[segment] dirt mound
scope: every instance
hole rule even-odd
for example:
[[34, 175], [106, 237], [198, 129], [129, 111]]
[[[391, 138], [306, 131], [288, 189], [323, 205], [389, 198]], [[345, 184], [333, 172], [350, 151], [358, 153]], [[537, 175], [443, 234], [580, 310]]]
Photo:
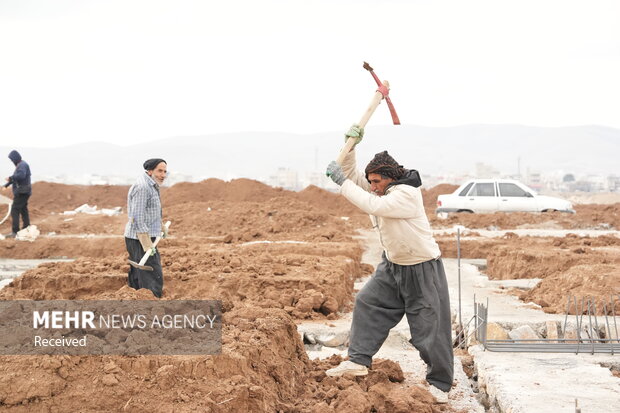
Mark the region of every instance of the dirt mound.
[[559, 212], [531, 213], [520, 212], [504, 213], [499, 212], [486, 214], [478, 214], [466, 213], [450, 214], [447, 219], [439, 219], [434, 212], [434, 207], [427, 210], [427, 214], [434, 228], [452, 227], [456, 225], [462, 225], [468, 228], [503, 229], [536, 228], [559, 229], [620, 229], [620, 203], [606, 205], [586, 204], [575, 206], [576, 214], [571, 214]]
[[281, 188], [275, 188], [254, 180], [246, 179], [236, 179], [229, 182], [214, 178], [212, 178], [196, 183], [179, 183], [162, 190], [162, 203], [164, 207], [188, 202], [225, 201], [231, 201], [235, 202], [244, 201], [251, 201], [256, 202], [265, 201], [275, 197], [295, 193]]
[[250, 241], [258, 239], [269, 240], [291, 239], [296, 240], [341, 241], [347, 238], [346, 234], [353, 232], [354, 228], [346, 221], [306, 203], [283, 197], [279, 197], [260, 202], [224, 202], [220, 201], [202, 202], [190, 202], [174, 205], [166, 209], [166, 216], [172, 220], [174, 225], [173, 231], [177, 234], [216, 236], [230, 235], [233, 241]]
[[37, 219], [36, 224], [42, 235], [46, 235], [53, 232], [57, 235], [80, 234], [115, 235], [119, 236], [123, 235], [127, 219], [127, 215], [123, 213], [115, 216], [97, 215], [92, 215], [80, 213], [72, 216], [57, 214], [50, 214]]
[[337, 215], [348, 216], [360, 214], [365, 215], [365, 213], [351, 203], [344, 197], [337, 193], [334, 193], [312, 185], [311, 185], [296, 194], [295, 198], [301, 201], [306, 202], [311, 205], [322, 210], [331, 212]]
[[376, 360], [368, 377], [354, 379], [326, 377], [324, 371], [340, 360], [335, 358], [322, 362], [309, 362], [293, 321], [282, 310], [245, 308], [223, 314], [222, 354], [214, 356], [139, 356], [135, 357], [113, 356], [40, 356], [0, 357], [0, 403], [5, 411], [18, 412], [45, 411], [78, 411], [86, 412], [117, 411], [140, 412], [146, 411], [177, 412], [293, 412], [308, 413], [322, 411], [354, 413], [362, 411], [393, 412], [439, 412], [448, 410], [436, 404], [430, 394], [422, 388], [403, 386], [402, 373], [394, 363]]
[[127, 254], [124, 242], [122, 236], [114, 236], [112, 237], [85, 237], [81, 238], [71, 237], [39, 237], [33, 242], [25, 242], [8, 239], [0, 241], [0, 257], [6, 258], [27, 259], [93, 257], [93, 258], [102, 257], [125, 256]]
[[[172, 240], [161, 246], [162, 262], [164, 270], [164, 299], [221, 299], [226, 307], [254, 305], [258, 307], [283, 309], [296, 319], [317, 319], [334, 318], [336, 312], [350, 307], [354, 281], [368, 272], [360, 263], [362, 251], [356, 243], [350, 242], [343, 243], [315, 244], [311, 249], [305, 244], [284, 244], [264, 243], [247, 245], [239, 244], [199, 244], [186, 240]], [[122, 297], [126, 294], [126, 287], [128, 266], [125, 253], [108, 255], [104, 258], [82, 258], [72, 262], [48, 263], [26, 272], [0, 291], [0, 299], [31, 299], [40, 300], [63, 299], [112, 299]]]
[[223, 314], [222, 354], [217, 356], [141, 356], [137, 357], [103, 356], [80, 357], [52, 356], [0, 357], [0, 403], [7, 411], [136, 411], [225, 412], [234, 411], [269, 412], [281, 410], [290, 411], [303, 385], [309, 362], [292, 320], [281, 310], [250, 308]]
[[434, 214], [434, 211], [437, 207], [437, 199], [439, 195], [446, 194], [450, 194], [454, 192], [459, 186], [450, 184], [440, 184], [428, 189], [422, 189], [422, 194], [425, 208]]
[[[620, 272], [619, 261], [612, 264], [580, 264], [572, 266], [566, 271], [558, 272], [546, 277], [541, 283], [531, 290], [520, 294], [519, 298], [524, 301], [532, 301], [542, 306], [545, 312], [550, 313], [565, 314], [567, 305], [567, 298], [570, 294], [579, 300], [583, 298], [593, 298], [596, 302], [596, 309], [594, 313], [600, 315], [604, 313], [603, 302], [606, 302], [608, 316], [612, 314], [612, 309], [610, 305], [612, 295], [620, 294]], [[615, 314], [620, 314], [620, 300], [616, 298]], [[575, 314], [575, 308], [572, 304], [569, 314]], [[583, 308], [582, 314], [587, 314], [587, 309]]]
[[60, 212], [67, 210], [72, 210], [84, 204], [95, 205], [99, 208], [111, 208], [119, 206], [125, 208], [129, 186], [105, 185], [69, 185], [45, 182], [37, 182], [33, 184], [32, 196], [28, 203], [41, 213]]
[[[205, 246], [176, 240], [162, 252], [165, 271], [164, 299], [223, 299], [224, 308], [221, 356], [83, 356], [42, 356], [0, 357], [0, 403], [4, 410], [17, 412], [69, 410], [92, 411], [191, 411], [220, 412], [241, 411], [262, 412], [285, 411], [307, 412], [326, 411], [358, 412], [360, 406], [366, 410], [398, 412], [414, 411], [433, 412], [444, 411], [424, 389], [404, 386], [402, 372], [394, 363], [377, 360], [367, 379], [327, 378], [324, 371], [340, 360], [333, 358], [326, 362], [309, 362], [293, 318], [324, 317], [324, 312], [331, 313], [350, 300], [355, 272], [360, 272], [359, 260], [360, 250], [354, 243], [315, 245], [309, 251], [303, 244], [265, 244]], [[147, 290], [134, 291], [126, 286], [126, 266], [124, 257], [100, 259], [79, 259], [74, 262], [44, 264], [23, 274], [0, 292], [0, 299], [154, 299]]]
[[[535, 288], [525, 293], [517, 292], [521, 299], [534, 302], [542, 306], [544, 311], [552, 313], [564, 313], [568, 295], [579, 297], [591, 297], [597, 300], [609, 300], [609, 294], [620, 294], [620, 273], [615, 269], [620, 268], [620, 238], [614, 236], [582, 237], [572, 234], [562, 238], [546, 237], [520, 237], [513, 233], [508, 233], [502, 238], [487, 239], [478, 237], [461, 239], [461, 257], [466, 258], [481, 258], [487, 260], [487, 269], [483, 272], [494, 279], [542, 278], [541, 283]], [[454, 237], [443, 236], [437, 238], [443, 257], [456, 258], [456, 242]], [[602, 306], [598, 306], [596, 313], [602, 314]]]

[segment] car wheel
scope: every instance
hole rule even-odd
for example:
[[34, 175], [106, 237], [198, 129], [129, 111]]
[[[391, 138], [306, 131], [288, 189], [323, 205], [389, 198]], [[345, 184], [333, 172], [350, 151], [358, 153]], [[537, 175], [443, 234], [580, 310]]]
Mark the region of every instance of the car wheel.
[[463, 213], [473, 213], [473, 211], [464, 209], [460, 210], [459, 210], [456, 212]]
[[554, 209], [546, 209], [541, 212], [556, 212], [556, 210]]

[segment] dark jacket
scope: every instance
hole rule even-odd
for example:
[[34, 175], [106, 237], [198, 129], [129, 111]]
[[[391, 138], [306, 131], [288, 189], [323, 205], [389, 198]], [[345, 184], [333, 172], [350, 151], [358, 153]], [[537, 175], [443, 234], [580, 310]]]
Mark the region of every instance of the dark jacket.
[[22, 194], [31, 194], [31, 174], [29, 166], [26, 162], [22, 160], [21, 155], [15, 150], [10, 152], [8, 157], [16, 166], [15, 170], [12, 176], [9, 177], [9, 181], [4, 185], [5, 187], [12, 186], [13, 195]]

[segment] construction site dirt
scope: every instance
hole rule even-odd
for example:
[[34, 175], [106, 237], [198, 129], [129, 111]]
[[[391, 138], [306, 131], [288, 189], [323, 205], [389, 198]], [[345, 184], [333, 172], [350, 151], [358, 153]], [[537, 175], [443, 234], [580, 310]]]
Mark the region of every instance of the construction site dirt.
[[[163, 219], [172, 221], [171, 236], [159, 245], [164, 273], [164, 300], [191, 299], [221, 299], [223, 307], [222, 354], [209, 356], [0, 356], [0, 411], [87, 411], [328, 412], [449, 412], [455, 409], [438, 403], [424, 388], [413, 385], [393, 361], [376, 359], [368, 377], [327, 377], [324, 371], [342, 361], [340, 355], [321, 360], [309, 360], [295, 324], [310, 319], [328, 324], [353, 307], [354, 281], [372, 273], [374, 268], [361, 262], [364, 249], [357, 229], [371, 229], [368, 216], [337, 194], [312, 186], [296, 193], [245, 179], [227, 182], [211, 179], [198, 183], [182, 183], [162, 190]], [[460, 257], [487, 259], [486, 273], [491, 279], [540, 278], [540, 284], [529, 290], [508, 289], [504, 292], [541, 306], [546, 313], [563, 313], [568, 294], [603, 300], [620, 293], [620, 239], [615, 231], [620, 227], [620, 204], [575, 204], [576, 214], [540, 213], [455, 214], [443, 220], [434, 216], [437, 195], [454, 191], [454, 185], [441, 185], [423, 191], [425, 206], [444, 258], [457, 257], [456, 227], [460, 228]], [[0, 240], [0, 257], [20, 259], [47, 258], [73, 258], [72, 262], [45, 263], [20, 275], [0, 291], [0, 300], [109, 300], [155, 300], [149, 290], [133, 290], [127, 286], [127, 255], [122, 234], [127, 218], [125, 208], [128, 186], [73, 186], [40, 182], [33, 185], [31, 219], [42, 235], [33, 242]], [[83, 204], [106, 208], [123, 207], [118, 215], [70, 213]], [[620, 301], [614, 309], [606, 309], [620, 315]], [[10, 226], [4, 223], [0, 232], [7, 232]]]

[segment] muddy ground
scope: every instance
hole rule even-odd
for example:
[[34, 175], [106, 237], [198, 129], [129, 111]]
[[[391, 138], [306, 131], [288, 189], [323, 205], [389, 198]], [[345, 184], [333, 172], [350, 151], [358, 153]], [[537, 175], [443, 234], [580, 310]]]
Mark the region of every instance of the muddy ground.
[[[321, 361], [308, 360], [294, 322], [310, 319], [328, 322], [352, 307], [353, 282], [374, 270], [361, 262], [362, 247], [356, 237], [358, 228], [369, 228], [369, 218], [339, 196], [312, 186], [297, 194], [244, 179], [227, 182], [211, 179], [195, 184], [179, 184], [162, 190], [165, 219], [172, 220], [171, 236], [160, 245], [165, 276], [164, 299], [221, 299], [224, 309], [222, 356], [180, 356], [0, 357], [0, 411], [141, 411], [364, 412], [450, 411], [437, 403], [424, 389], [405, 385], [399, 367], [388, 361], [378, 361], [368, 378], [327, 378], [323, 371], [341, 361], [336, 357]], [[576, 205], [577, 213], [458, 215], [440, 221], [433, 214], [437, 194], [453, 192], [455, 186], [443, 185], [424, 191], [425, 203], [434, 230], [462, 225], [470, 229], [462, 239], [462, 257], [487, 259], [490, 278], [543, 278], [539, 286], [529, 291], [511, 291], [525, 300], [536, 302], [549, 312], [563, 312], [567, 293], [602, 299], [620, 291], [620, 238], [613, 236], [520, 237], [512, 232], [497, 238], [483, 238], [475, 229], [620, 229], [620, 204]], [[42, 235], [34, 243], [0, 240], [0, 258], [77, 258], [75, 262], [44, 264], [23, 274], [0, 292], [0, 299], [153, 299], [149, 291], [135, 291], [126, 287], [126, 254], [122, 235], [127, 215], [111, 216], [78, 214], [69, 216], [60, 214], [86, 203], [102, 208], [125, 207], [127, 187], [97, 186], [85, 187], [36, 182], [31, 200], [32, 223], [38, 225]], [[437, 236], [444, 257], [456, 255], [454, 235]], [[7, 222], [0, 227], [2, 233], [10, 230]]]

